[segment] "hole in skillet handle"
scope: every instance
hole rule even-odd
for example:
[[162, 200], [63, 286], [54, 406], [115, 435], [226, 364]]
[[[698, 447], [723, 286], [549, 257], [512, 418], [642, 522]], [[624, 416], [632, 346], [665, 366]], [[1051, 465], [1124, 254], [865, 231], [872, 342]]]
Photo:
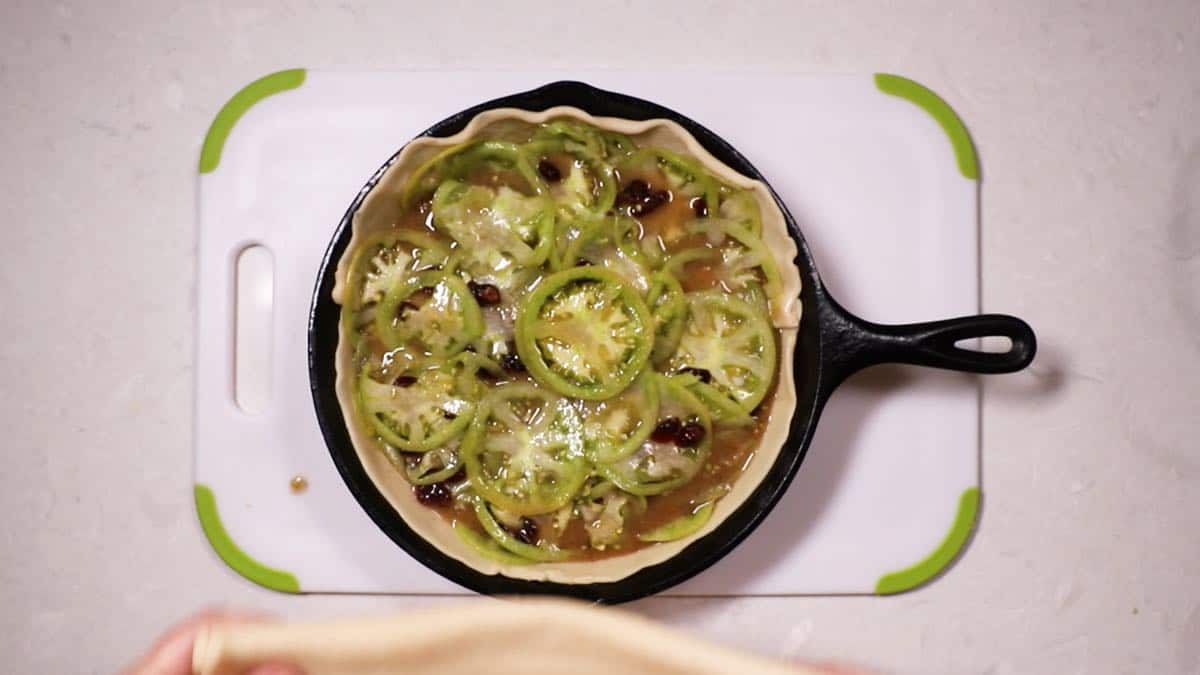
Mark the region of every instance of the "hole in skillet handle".
[[[1013, 373], [1023, 369], [1032, 362], [1037, 349], [1036, 337], [1031, 327], [1020, 318], [999, 314], [986, 314], [919, 323], [892, 325], [876, 324], [853, 315], [827, 295], [821, 306], [823, 350], [831, 366], [830, 388], [858, 370], [883, 363], [898, 363], [985, 374]], [[1006, 338], [1010, 345], [1005, 351], [984, 351], [958, 346], [965, 341], [992, 337]]]

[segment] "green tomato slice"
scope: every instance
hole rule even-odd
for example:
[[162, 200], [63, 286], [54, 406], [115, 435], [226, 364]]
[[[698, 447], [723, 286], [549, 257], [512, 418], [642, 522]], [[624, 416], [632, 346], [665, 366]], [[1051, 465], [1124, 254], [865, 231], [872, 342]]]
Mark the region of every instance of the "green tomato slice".
[[496, 540], [480, 534], [460, 520], [455, 520], [452, 526], [455, 533], [462, 541], [484, 558], [508, 565], [524, 565], [533, 564], [535, 561], [514, 554], [501, 547]]
[[637, 221], [626, 217], [607, 217], [586, 223], [565, 248], [562, 258], [562, 266], [567, 268], [585, 263], [602, 267], [611, 271], [640, 293], [646, 293], [650, 283], [650, 257], [636, 245], [641, 231], [641, 226]]
[[555, 185], [542, 184], [542, 188], [558, 205], [561, 218], [583, 217], [596, 217], [604, 214], [614, 206], [617, 190], [617, 179], [612, 165], [604, 160], [600, 153], [590, 147], [565, 138], [545, 138], [531, 142], [523, 147], [534, 164], [549, 155], [564, 153], [573, 158], [567, 175]]
[[491, 511], [490, 505], [481, 499], [477, 499], [474, 508], [476, 516], [487, 534], [503, 549], [521, 558], [537, 562], [551, 562], [564, 560], [570, 558], [570, 552], [553, 546], [544, 546], [524, 543], [518, 540], [498, 523]]
[[449, 248], [426, 233], [417, 230], [389, 229], [370, 236], [361, 246], [351, 261], [348, 281], [347, 306], [353, 310], [358, 310], [382, 300], [389, 290], [400, 285], [417, 272], [439, 268], [445, 265], [450, 253]]
[[458, 378], [452, 367], [441, 365], [421, 370], [412, 375], [415, 379], [402, 386], [376, 381], [365, 368], [358, 378], [358, 399], [360, 411], [380, 439], [398, 449], [408, 452], [424, 452], [441, 446], [463, 433], [472, 420], [477, 405], [458, 390]]
[[719, 183], [695, 160], [661, 148], [644, 148], [633, 153], [620, 165], [621, 171], [640, 170], [656, 167], [662, 172], [671, 188], [674, 192], [693, 197], [704, 197], [710, 208], [719, 204]]
[[602, 480], [585, 491], [577, 502], [577, 510], [583, 521], [591, 548], [601, 550], [619, 543], [627, 522], [632, 516], [645, 512], [647, 505], [647, 498], [619, 490], [610, 481]]
[[582, 402], [581, 407], [584, 416], [583, 435], [585, 451], [589, 459], [599, 464], [616, 461], [631, 454], [647, 439], [657, 423], [659, 407], [658, 385], [653, 381], [651, 372], [647, 371], [627, 389], [617, 396], [606, 400]]
[[555, 197], [565, 217], [598, 217], [608, 212], [613, 206], [617, 191], [617, 181], [614, 169], [614, 161], [629, 154], [635, 147], [633, 141], [625, 135], [601, 130], [573, 120], [555, 120], [539, 127], [528, 144], [522, 147], [530, 155], [531, 165], [549, 154], [564, 153], [570, 155], [574, 160], [565, 178], [556, 186], [547, 186], [547, 191]]
[[652, 319], [644, 301], [612, 271], [592, 266], [564, 270], [544, 278], [530, 293], [520, 307], [516, 324], [516, 341], [519, 354], [532, 376], [540, 383], [565, 395], [588, 400], [607, 399], [623, 391], [645, 367], [650, 356]]
[[738, 190], [722, 195], [718, 213], [721, 218], [732, 221], [746, 230], [756, 238], [760, 238], [762, 230], [761, 214], [757, 198], [751, 190]]
[[[445, 358], [457, 354], [482, 334], [483, 320], [480, 308], [465, 283], [457, 277], [441, 271], [431, 271], [418, 274], [402, 284], [391, 289], [378, 305], [375, 320], [377, 334], [387, 348], [393, 350], [402, 348], [426, 352], [435, 357]], [[418, 291], [425, 296], [419, 305], [415, 302]]]
[[545, 261], [554, 242], [554, 220], [553, 203], [542, 196], [526, 196], [506, 186], [497, 189], [448, 180], [438, 187], [431, 204], [434, 226], [455, 240], [468, 260], [476, 262], [483, 270], [500, 271], [512, 267], [536, 267]]
[[639, 540], [650, 542], [665, 542], [677, 540], [691, 535], [700, 530], [710, 519], [714, 508], [714, 502], [706, 502], [691, 513], [678, 518], [649, 531], [638, 535]]
[[738, 224], [717, 218], [705, 218], [688, 223], [688, 233], [705, 235], [707, 241], [721, 257], [717, 269], [720, 282], [729, 292], [740, 293], [750, 286], [761, 285], [768, 299], [778, 299], [782, 286], [782, 279], [773, 255], [760, 238]]
[[634, 151], [636, 147], [631, 138], [623, 134], [600, 129], [574, 120], [562, 119], [552, 121], [540, 126], [534, 134], [532, 140], [535, 144], [540, 141], [557, 141], [562, 142], [567, 152], [582, 154], [611, 162]]
[[674, 442], [658, 443], [650, 439], [642, 443], [636, 451], [619, 461], [596, 465], [600, 474], [624, 491], [637, 495], [648, 496], [664, 493], [687, 483], [701, 470], [711, 450], [712, 424], [707, 408], [683, 386], [661, 375], [655, 375], [655, 380], [660, 388], [660, 416], [677, 418], [684, 422], [699, 422], [704, 429], [704, 437], [698, 445], [690, 448], [677, 446]]
[[662, 271], [652, 274], [649, 290], [647, 294], [647, 304], [654, 319], [655, 331], [655, 340], [650, 361], [656, 366], [661, 366], [675, 353], [682, 335], [687, 314], [687, 301], [681, 286], [675, 276], [668, 272]]
[[427, 485], [443, 481], [452, 477], [461, 469], [462, 463], [455, 449], [448, 447], [439, 447], [417, 455], [408, 457], [403, 465], [406, 477], [413, 485]]
[[534, 515], [552, 512], [568, 503], [587, 477], [588, 466], [580, 433], [581, 423], [578, 411], [564, 398], [528, 383], [518, 382], [496, 387], [484, 399], [460, 449], [472, 486], [483, 498], [504, 510], [519, 515]]
[[535, 192], [541, 192], [542, 184], [528, 156], [514, 143], [498, 140], [468, 141], [444, 150], [416, 169], [405, 184], [402, 193], [402, 206], [406, 209], [411, 209], [422, 199], [426, 198], [443, 183], [449, 180], [459, 181], [470, 178], [474, 173], [488, 169], [497, 172], [513, 172]]
[[755, 423], [755, 419], [733, 399], [711, 384], [703, 382], [695, 376], [690, 374], [671, 376], [672, 380], [687, 388], [699, 400], [706, 405], [714, 422], [743, 427], [751, 426]]
[[743, 411], [750, 412], [762, 401], [772, 383], [776, 366], [776, 349], [774, 331], [764, 312], [745, 301], [717, 290], [711, 290], [688, 294], [688, 315], [678, 349], [668, 362], [668, 369], [675, 371], [690, 367], [707, 370], [712, 376], [711, 385], [740, 406]]

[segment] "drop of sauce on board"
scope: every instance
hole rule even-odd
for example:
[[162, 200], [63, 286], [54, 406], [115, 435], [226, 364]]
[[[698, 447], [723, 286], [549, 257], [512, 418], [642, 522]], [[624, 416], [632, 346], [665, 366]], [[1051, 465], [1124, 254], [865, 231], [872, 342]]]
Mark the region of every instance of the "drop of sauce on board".
[[300, 494], [306, 491], [308, 487], [308, 481], [303, 475], [294, 475], [289, 482], [290, 489], [293, 494]]

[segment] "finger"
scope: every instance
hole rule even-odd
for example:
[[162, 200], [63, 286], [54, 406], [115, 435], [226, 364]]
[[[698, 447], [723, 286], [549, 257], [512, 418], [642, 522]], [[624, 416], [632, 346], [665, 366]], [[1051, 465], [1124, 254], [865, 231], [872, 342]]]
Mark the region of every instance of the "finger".
[[235, 622], [250, 622], [267, 620], [269, 616], [261, 613], [240, 611], [217, 608], [211, 608], [202, 611], [176, 624], [157, 640], [148, 653], [135, 665], [126, 671], [126, 675], [190, 675], [193, 644], [197, 633], [204, 626], [216, 623]]
[[253, 668], [246, 672], [245, 675], [304, 675], [302, 671], [295, 667], [289, 664], [279, 663], [274, 663], [270, 664], [264, 664]]

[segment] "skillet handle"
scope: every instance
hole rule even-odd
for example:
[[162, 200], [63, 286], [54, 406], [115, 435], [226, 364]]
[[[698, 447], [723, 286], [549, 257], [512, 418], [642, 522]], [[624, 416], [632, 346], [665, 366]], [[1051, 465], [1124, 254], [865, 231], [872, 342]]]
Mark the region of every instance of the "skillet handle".
[[[824, 331], [835, 383], [863, 368], [884, 363], [899, 363], [986, 374], [1011, 373], [1023, 369], [1032, 362], [1037, 349], [1036, 337], [1031, 327], [1021, 319], [1009, 315], [989, 314], [902, 325], [883, 325], [867, 321], [848, 312], [828, 297], [827, 312], [823, 322], [830, 330]], [[1008, 351], [997, 353], [977, 351], [954, 346], [960, 340], [995, 336], [1008, 337], [1012, 343]]]

